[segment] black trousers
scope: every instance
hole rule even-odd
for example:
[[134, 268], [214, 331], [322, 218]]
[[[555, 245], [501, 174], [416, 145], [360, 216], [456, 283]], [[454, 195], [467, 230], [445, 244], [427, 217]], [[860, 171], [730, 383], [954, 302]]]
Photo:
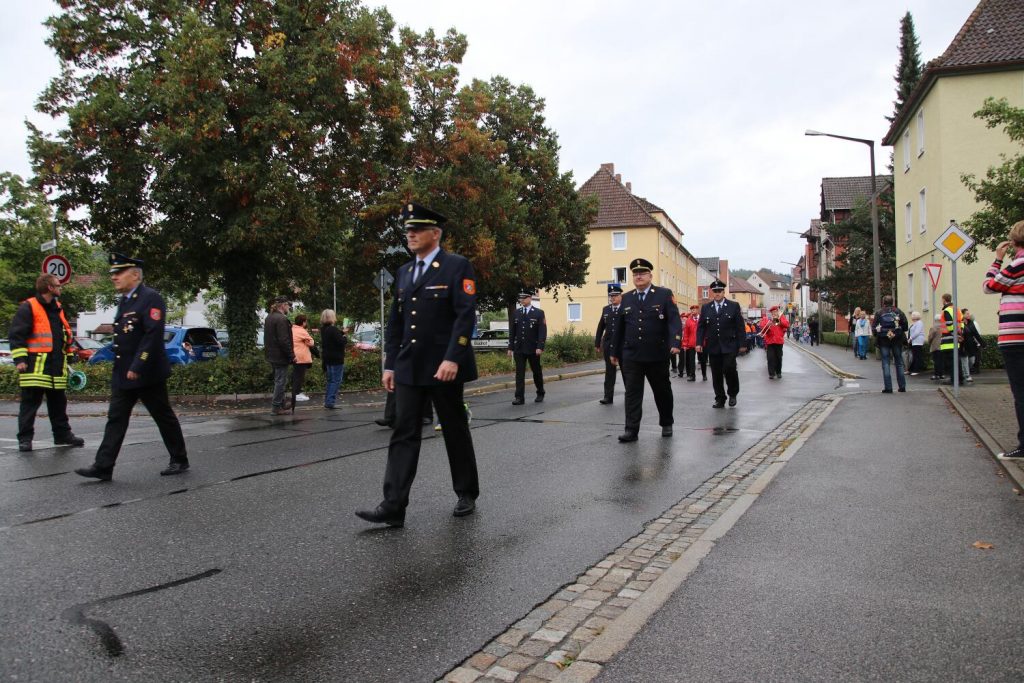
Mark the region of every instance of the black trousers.
[[659, 414], [659, 426], [669, 426], [673, 425], [673, 395], [671, 387], [668, 364], [664, 361], [647, 362], [629, 361], [621, 361], [625, 391], [625, 431], [630, 432], [638, 432], [641, 423], [645, 381], [650, 384]]
[[525, 370], [527, 362], [529, 363], [532, 373], [537, 395], [542, 397], [545, 393], [540, 358], [536, 353], [532, 354], [523, 354], [515, 351], [513, 355], [515, 362], [516, 373], [515, 378], [516, 385], [515, 394], [515, 399], [524, 399], [525, 393]]
[[292, 395], [296, 395], [302, 392], [305, 377], [308, 369], [312, 367], [312, 363], [295, 364], [292, 369], [291, 380]]
[[613, 400], [614, 390], [617, 374], [620, 370], [610, 362], [610, 358], [608, 345], [603, 345], [603, 356], [605, 364], [604, 389], [604, 398], [608, 400]]
[[108, 410], [108, 417], [101, 443], [97, 451], [95, 464], [98, 468], [108, 470], [114, 467], [128, 427], [132, 411], [137, 402], [141, 401], [157, 425], [161, 438], [170, 455], [170, 462], [188, 464], [186, 447], [180, 424], [170, 404], [165, 381], [148, 386], [130, 389], [113, 388]]
[[698, 355], [697, 353], [699, 364], [701, 369], [702, 377], [706, 380], [708, 363], [709, 352], [704, 348]]
[[727, 353], [721, 354], [709, 353], [709, 362], [712, 374], [712, 381], [716, 402], [723, 403], [727, 396], [734, 397], [739, 393], [739, 381], [736, 362], [736, 353]]
[[769, 375], [781, 376], [783, 353], [783, 344], [766, 344], [765, 348], [766, 352], [767, 364]]
[[678, 366], [679, 356], [678, 354], [671, 354], [669, 358], [669, 362], [671, 371], [676, 371]]
[[[395, 395], [397, 391], [397, 385], [395, 392], [387, 392], [384, 414], [383, 418], [390, 423], [394, 424], [396, 418]], [[425, 395], [423, 399], [422, 412], [422, 418], [428, 418], [433, 422], [433, 407], [429, 395]]]
[[[944, 374], [948, 375], [948, 379], [952, 382], [954, 371], [954, 360], [953, 349], [941, 350]], [[958, 376], [959, 383], [963, 384], [964, 376], [962, 367], [958, 362], [955, 371]], [[963, 357], [963, 352], [958, 352], [958, 361]]]
[[691, 347], [683, 350], [682, 352], [684, 357], [683, 365], [679, 374], [681, 376], [685, 373], [686, 376], [690, 378], [695, 378], [697, 353], [695, 348]]
[[454, 490], [457, 495], [476, 499], [480, 493], [474, 448], [464, 406], [462, 382], [428, 386], [398, 385], [395, 392], [396, 420], [390, 442], [383, 488], [384, 500], [381, 506], [390, 511], [404, 511], [408, 504], [410, 490], [416, 474], [421, 444], [422, 425], [421, 420], [424, 400], [433, 402], [439, 421], [443, 426], [443, 435], [451, 472]]
[[67, 398], [65, 389], [48, 389], [37, 387], [21, 387], [21, 398], [19, 410], [17, 438], [19, 442], [25, 442], [32, 441], [34, 436], [34, 422], [39, 408], [45, 395], [47, 406], [47, 411], [53, 435], [55, 440], [60, 440], [72, 434], [67, 413]]
[[1014, 399], [1015, 412], [1018, 425], [1017, 440], [1018, 438], [1017, 448], [1024, 447], [1024, 348], [1006, 347], [1000, 347], [1005, 369], [1008, 377], [1010, 386]]

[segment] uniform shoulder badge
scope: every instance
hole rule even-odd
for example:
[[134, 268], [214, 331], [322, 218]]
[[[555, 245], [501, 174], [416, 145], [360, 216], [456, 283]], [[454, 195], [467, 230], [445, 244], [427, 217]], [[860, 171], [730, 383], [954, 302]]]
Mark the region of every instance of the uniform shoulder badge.
[[468, 342], [468, 341], [467, 337], [461, 335], [458, 339], [458, 344], [462, 346], [466, 346]]
[[471, 295], [475, 295], [476, 293], [475, 281], [471, 279], [463, 279], [462, 286], [465, 293]]
[[162, 318], [162, 314], [159, 308], [152, 308], [150, 311], [150, 316], [152, 320], [158, 321]]

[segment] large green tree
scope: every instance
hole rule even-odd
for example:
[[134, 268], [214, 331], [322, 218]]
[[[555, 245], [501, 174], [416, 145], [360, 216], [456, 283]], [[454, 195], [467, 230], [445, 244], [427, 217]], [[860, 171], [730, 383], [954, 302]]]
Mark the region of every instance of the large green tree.
[[67, 126], [53, 138], [31, 129], [30, 151], [41, 186], [54, 193], [54, 202], [75, 229], [105, 246], [147, 257], [147, 274], [165, 288], [198, 290], [214, 283], [224, 290], [232, 353], [243, 352], [253, 344], [257, 309], [265, 295], [291, 290], [300, 297], [328, 283], [332, 266], [355, 217], [402, 142], [408, 100], [400, 77], [404, 50], [393, 38], [394, 23], [384, 10], [368, 10], [354, 0], [62, 0], [63, 13], [49, 20], [49, 45], [55, 50], [63, 69], [39, 98], [38, 109], [55, 117], [67, 116]]
[[912, 15], [908, 10], [900, 22], [900, 41], [899, 50], [900, 56], [895, 77], [896, 85], [896, 99], [893, 103], [894, 107], [892, 116], [885, 117], [891, 123], [901, 113], [913, 90], [921, 79], [922, 69], [919, 40], [917, 36]]
[[[34, 284], [41, 271], [41, 263], [46, 254], [40, 252], [40, 245], [52, 238], [54, 225], [53, 211], [43, 194], [26, 183], [20, 176], [9, 173], [0, 173], [0, 336], [5, 336], [15, 311], [20, 302], [35, 294]], [[112, 299], [113, 289], [105, 280], [82, 276], [102, 272], [104, 262], [98, 250], [79, 235], [60, 229], [58, 235], [58, 253], [66, 257], [72, 265], [73, 278], [62, 290], [61, 300], [70, 321], [81, 311], [94, 311], [98, 297]]]
[[[1010, 226], [1024, 218], [1024, 155], [1019, 152], [1013, 156], [1001, 155], [1002, 163], [987, 170], [985, 177], [979, 180], [974, 174], [962, 174], [961, 181], [975, 194], [975, 198], [981, 208], [962, 224], [978, 243], [993, 249], [1006, 238]], [[1019, 147], [1024, 146], [1024, 109], [1011, 106], [1005, 99], [989, 98], [974, 116], [984, 120], [989, 128], [1002, 127], [1009, 139]], [[964, 256], [970, 262], [977, 258], [976, 249]]]

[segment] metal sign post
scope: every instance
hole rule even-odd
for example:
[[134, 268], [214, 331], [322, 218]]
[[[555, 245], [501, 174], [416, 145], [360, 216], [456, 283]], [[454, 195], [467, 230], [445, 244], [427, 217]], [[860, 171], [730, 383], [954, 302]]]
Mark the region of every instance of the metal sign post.
[[394, 278], [387, 270], [382, 268], [374, 279], [375, 286], [379, 289], [380, 303], [380, 331], [381, 369], [383, 375], [385, 361], [384, 354], [384, 331], [385, 327], [384, 298], [384, 291], [394, 283]]
[[952, 299], [952, 325], [954, 334], [953, 339], [953, 372], [952, 377], [954, 399], [959, 397], [959, 380], [960, 372], [959, 345], [960, 329], [958, 322], [959, 311], [957, 293], [957, 260], [975, 244], [974, 240], [957, 225], [954, 219], [951, 218], [949, 228], [934, 242], [934, 246], [944, 253], [951, 261]]

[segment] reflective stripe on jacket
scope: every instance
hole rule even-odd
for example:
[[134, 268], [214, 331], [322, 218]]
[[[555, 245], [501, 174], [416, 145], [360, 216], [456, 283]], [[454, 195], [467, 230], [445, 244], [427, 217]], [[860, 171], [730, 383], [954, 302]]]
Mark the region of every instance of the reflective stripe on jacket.
[[64, 332], [63, 357], [56, 361], [56, 365], [51, 364], [49, 374], [47, 370], [48, 361], [54, 349], [53, 336], [50, 318], [42, 303], [34, 297], [25, 301], [30, 307], [32, 314], [32, 329], [25, 342], [25, 346], [12, 349], [12, 358], [15, 363], [24, 362], [28, 365], [27, 372], [19, 373], [19, 386], [62, 390], [67, 388], [67, 356], [71, 351], [71, 344], [74, 335], [58, 301], [53, 303], [57, 306], [59, 319]]
[[956, 313], [956, 321], [955, 325], [956, 333], [954, 333], [954, 315], [952, 305], [943, 309], [942, 316], [942, 335], [940, 345], [940, 350], [945, 351], [952, 351], [956, 344], [957, 337], [962, 334], [962, 315], [958, 310]]

